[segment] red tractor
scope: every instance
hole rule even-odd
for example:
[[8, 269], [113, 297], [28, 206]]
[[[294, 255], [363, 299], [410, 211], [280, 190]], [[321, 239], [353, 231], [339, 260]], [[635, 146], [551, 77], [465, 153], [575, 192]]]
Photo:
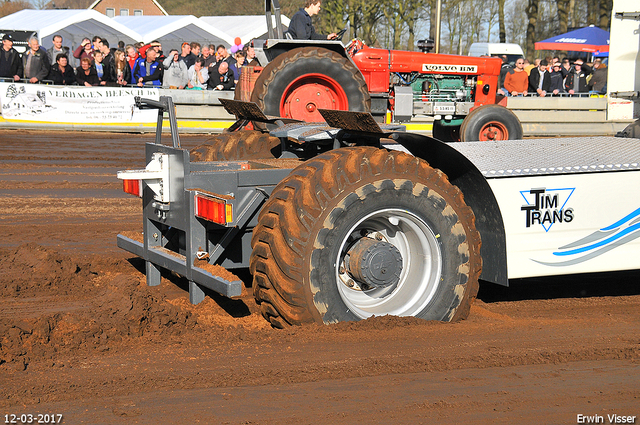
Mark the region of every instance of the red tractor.
[[[522, 127], [517, 117], [509, 110], [496, 104], [496, 93], [501, 64], [500, 58], [462, 56], [370, 48], [356, 38], [345, 47], [340, 41], [292, 40], [283, 36], [277, 0], [267, 0], [266, 11], [269, 32], [267, 40], [254, 40], [253, 44], [257, 58], [262, 67], [247, 68], [238, 86], [236, 98], [255, 102], [266, 114], [312, 122], [323, 121], [317, 109], [332, 109], [369, 112], [382, 122], [390, 112], [394, 122], [407, 122], [415, 115], [434, 116], [433, 137], [447, 141], [476, 141], [518, 139], [522, 138]], [[271, 27], [271, 1], [274, 3], [276, 28]]]

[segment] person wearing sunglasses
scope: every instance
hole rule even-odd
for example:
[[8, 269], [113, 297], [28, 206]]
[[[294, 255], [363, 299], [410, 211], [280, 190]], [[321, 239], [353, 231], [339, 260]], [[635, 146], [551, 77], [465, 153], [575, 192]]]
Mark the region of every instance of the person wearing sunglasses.
[[515, 68], [506, 74], [502, 91], [505, 96], [526, 96], [529, 83], [528, 76], [524, 69], [525, 62], [523, 58], [516, 59]]

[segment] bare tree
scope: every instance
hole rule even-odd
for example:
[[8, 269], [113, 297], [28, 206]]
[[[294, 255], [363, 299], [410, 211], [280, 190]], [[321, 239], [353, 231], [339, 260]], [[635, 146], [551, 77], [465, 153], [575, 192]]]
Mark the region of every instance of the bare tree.
[[538, 19], [539, 9], [539, 0], [528, 0], [528, 4], [526, 9], [527, 19], [528, 20], [527, 24], [526, 39], [525, 54], [528, 59], [532, 62], [535, 50], [536, 32], [536, 27]]
[[558, 17], [558, 33], [563, 34], [567, 32], [568, 28], [569, 6], [570, 0], [556, 0], [557, 11]]
[[510, 42], [524, 46], [526, 41], [526, 27], [522, 24], [527, 20], [526, 9], [527, 4], [521, 1], [512, 3], [509, 6], [505, 11], [505, 27], [507, 36], [506, 39]]
[[18, 0], [16, 1], [6, 1], [0, 2], [0, 17], [7, 16], [24, 9], [33, 9], [33, 5], [31, 5], [28, 1], [22, 0]]
[[600, 0], [599, 17], [599, 21], [598, 25], [601, 29], [608, 30], [610, 26], [611, 20], [611, 16], [613, 4], [613, 0]]
[[49, 0], [31, 0], [31, 3], [35, 9], [41, 10], [44, 9], [48, 9], [52, 8], [51, 1]]
[[504, 12], [505, 4], [505, 0], [497, 0], [498, 8], [498, 13], [499, 35], [499, 39], [500, 43], [506, 43], [506, 37], [505, 14], [505, 10]]
[[423, 19], [425, 7], [427, 6], [428, 2], [427, 0], [398, 0], [398, 2], [401, 6], [399, 9], [401, 18], [406, 27], [407, 37], [407, 41], [406, 45], [408, 50], [415, 50], [415, 37], [420, 20]]

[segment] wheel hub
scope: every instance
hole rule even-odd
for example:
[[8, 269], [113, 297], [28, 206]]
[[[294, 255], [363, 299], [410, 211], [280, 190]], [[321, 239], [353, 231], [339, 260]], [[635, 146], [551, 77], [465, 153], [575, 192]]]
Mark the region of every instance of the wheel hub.
[[329, 76], [313, 73], [311, 74], [305, 74], [297, 78], [288, 85], [283, 94], [280, 106], [280, 114], [284, 117], [297, 119], [309, 122], [319, 122], [324, 121], [318, 109], [349, 110], [349, 103], [345, 92], [338, 82]]
[[505, 125], [501, 123], [496, 121], [492, 121], [483, 126], [480, 132], [479, 137], [479, 141], [486, 141], [509, 140], [508, 131]]
[[402, 256], [399, 250], [392, 244], [385, 241], [380, 241], [365, 237], [357, 241], [348, 252], [349, 257], [348, 270], [351, 276], [358, 282], [363, 284], [370, 289], [385, 287], [396, 284], [399, 280], [403, 265]]

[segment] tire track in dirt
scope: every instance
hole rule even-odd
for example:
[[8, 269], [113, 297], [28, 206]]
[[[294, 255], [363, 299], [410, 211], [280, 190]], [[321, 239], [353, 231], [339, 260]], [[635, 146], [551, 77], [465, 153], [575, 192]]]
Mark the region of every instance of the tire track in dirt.
[[[468, 320], [451, 324], [433, 323], [410, 318], [382, 317], [330, 326], [314, 325], [275, 331], [261, 318], [251, 297], [228, 300], [211, 292], [199, 306], [189, 305], [185, 279], [166, 273], [159, 288], [144, 285], [144, 263], [114, 246], [117, 232], [141, 232], [140, 200], [122, 194], [110, 170], [144, 167], [144, 142], [153, 136], [0, 131], [0, 175], [11, 175], [11, 182], [0, 179], [0, 231], [4, 236], [0, 246], [0, 406], [5, 411], [59, 411], [68, 415], [68, 423], [136, 423], [181, 422], [286, 424], [311, 423], [575, 423], [576, 413], [615, 412], [621, 414], [639, 414], [640, 386], [636, 378], [640, 361], [640, 271], [514, 281], [510, 289], [483, 284]], [[206, 137], [183, 139], [183, 146], [196, 146]]]

